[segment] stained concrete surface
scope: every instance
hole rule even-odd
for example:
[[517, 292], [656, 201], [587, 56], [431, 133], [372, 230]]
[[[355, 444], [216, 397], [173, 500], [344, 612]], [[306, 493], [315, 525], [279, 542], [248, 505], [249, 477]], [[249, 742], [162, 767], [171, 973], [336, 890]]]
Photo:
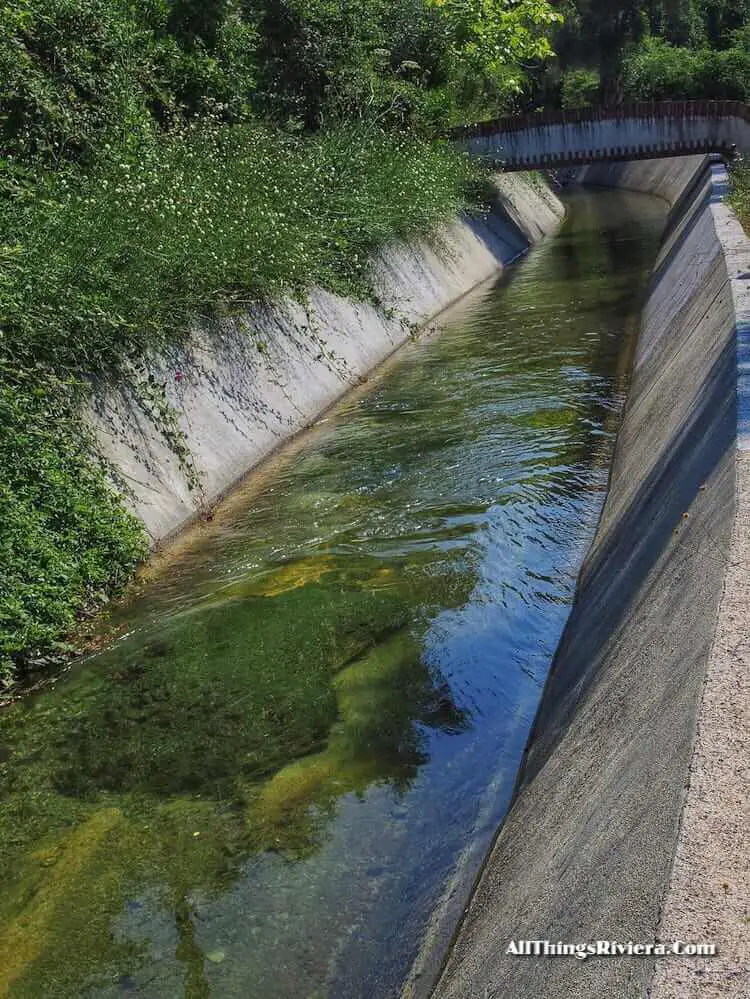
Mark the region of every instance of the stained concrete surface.
[[[716, 999], [729, 996], [741, 999], [750, 996], [750, 584], [750, 443], [747, 422], [750, 388], [747, 381], [746, 343], [750, 324], [750, 244], [732, 210], [718, 203], [712, 211], [729, 275], [737, 327], [738, 419], [735, 470], [736, 508], [716, 632], [708, 664], [675, 856], [657, 933], [658, 939], [715, 942], [719, 952], [713, 957], [660, 958], [648, 994], [653, 999]], [[724, 183], [720, 168], [714, 168], [714, 190], [721, 190]]]
[[[659, 193], [675, 207], [645, 305], [629, 400], [616, 448], [608, 497], [597, 535], [581, 573], [575, 604], [551, 671], [519, 781], [517, 798], [500, 832], [434, 994], [435, 999], [552, 999], [645, 996], [651, 986], [655, 961], [649, 957], [543, 958], [506, 956], [508, 942], [521, 939], [585, 942], [603, 939], [650, 943], [678, 924], [688, 928], [693, 939], [722, 924], [687, 919], [662, 922], [662, 908], [677, 888], [676, 902], [664, 915], [680, 913], [687, 897], [699, 913], [711, 910], [700, 883], [693, 883], [688, 860], [678, 865], [674, 856], [690, 857], [696, 848], [681, 845], [696, 829], [688, 820], [692, 779], [699, 816], [715, 788], [696, 779], [696, 728], [702, 718], [702, 739], [715, 760], [716, 748], [708, 734], [712, 719], [700, 711], [744, 689], [732, 679], [736, 661], [723, 667], [729, 684], [713, 703], [705, 685], [715, 675], [718, 607], [731, 606], [736, 626], [749, 605], [745, 590], [727, 604], [727, 589], [747, 493], [737, 493], [736, 299], [720, 234], [721, 210], [706, 161], [692, 159], [589, 168], [588, 181]], [[737, 803], [731, 792], [712, 803], [714, 828], [734, 827], [734, 846], [747, 846], [745, 829], [723, 809]], [[730, 881], [739, 901], [725, 930], [725, 946], [731, 950], [741, 935], [740, 911], [747, 882], [739, 873]], [[725, 980], [728, 995], [746, 995], [747, 982], [733, 974]], [[654, 999], [684, 993], [661, 991], [664, 961], [654, 983]], [[743, 970], [741, 954], [730, 954], [726, 971]], [[717, 853], [726, 860], [726, 844], [718, 843]], [[722, 859], [707, 867], [714, 877]]]
[[407, 339], [415, 326], [422, 325], [484, 280], [499, 272], [557, 225], [565, 212], [559, 200], [540, 179], [519, 174], [497, 178], [497, 205], [493, 214], [457, 219], [431, 240], [389, 245], [372, 261], [372, 281], [382, 306], [352, 300], [313, 288], [306, 303], [289, 301], [251, 307], [243, 316], [195, 329], [183, 345], [144, 359], [143, 367], [163, 389], [163, 397], [176, 417], [176, 429], [182, 437], [181, 455], [165, 433], [162, 419], [127, 381], [96, 386], [88, 414], [103, 453], [117, 473], [117, 484], [155, 543], [175, 531], [219, 499], [254, 466], [287, 439], [304, 428]]
[[608, 161], [615, 159], [637, 161], [646, 155], [673, 157], [678, 150], [684, 153], [710, 149], [716, 152], [727, 152], [733, 148], [746, 153], [750, 148], [750, 123], [727, 102], [719, 114], [715, 102], [711, 102], [713, 109], [708, 113], [685, 114], [676, 109], [669, 115], [649, 113], [648, 105], [632, 106], [625, 115], [620, 107], [618, 117], [598, 116], [589, 120], [560, 122], [550, 121], [534, 122], [530, 115], [526, 127], [504, 128], [502, 121], [481, 125], [479, 134], [457, 135], [458, 140], [472, 155], [504, 163], [507, 169], [534, 169], [565, 162]]

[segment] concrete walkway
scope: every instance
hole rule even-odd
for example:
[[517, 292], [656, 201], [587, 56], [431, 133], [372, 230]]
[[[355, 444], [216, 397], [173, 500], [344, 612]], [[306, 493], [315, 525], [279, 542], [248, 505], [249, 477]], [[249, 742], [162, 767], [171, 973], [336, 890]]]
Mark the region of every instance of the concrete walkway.
[[[738, 330], [738, 436], [735, 466], [736, 511], [723, 594], [699, 713], [695, 746], [673, 868], [657, 935], [660, 940], [716, 941], [720, 952], [713, 958], [662, 959], [657, 964], [649, 995], [653, 999], [692, 999], [750, 995], [750, 571], [750, 439], [747, 416], [750, 399], [745, 371], [750, 322], [750, 244], [732, 211], [721, 203], [712, 210], [724, 250], [733, 294]], [[723, 170], [714, 168], [716, 187], [723, 182]]]

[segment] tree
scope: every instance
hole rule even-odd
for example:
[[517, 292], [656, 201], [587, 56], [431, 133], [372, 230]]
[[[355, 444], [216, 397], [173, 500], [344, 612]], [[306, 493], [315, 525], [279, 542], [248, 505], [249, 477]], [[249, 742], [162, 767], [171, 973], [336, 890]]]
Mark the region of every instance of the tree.
[[540, 63], [552, 55], [549, 33], [560, 17], [547, 0], [304, 0], [245, 0], [246, 10], [252, 9], [258, 29], [259, 90], [255, 100], [260, 111], [315, 129], [327, 118], [369, 114], [381, 118], [389, 116], [402, 124], [428, 124], [440, 128], [482, 114], [499, 113], [524, 86], [530, 63]]
[[588, 38], [597, 54], [600, 73], [601, 98], [604, 104], [617, 102], [621, 97], [621, 76], [624, 54], [629, 44], [641, 38], [648, 28], [648, 23], [639, 0], [587, 0], [582, 13], [581, 21], [584, 38]]
[[565, 109], [578, 109], [591, 106], [595, 104], [598, 96], [600, 83], [598, 71], [589, 69], [579, 68], [564, 73], [561, 79], [560, 94], [561, 105]]
[[548, 0], [426, 0], [439, 10], [450, 32], [450, 49], [453, 65], [453, 83], [460, 93], [460, 105], [477, 108], [484, 104], [499, 110], [511, 97], [522, 91], [531, 64], [549, 59], [553, 54], [550, 38], [553, 29], [563, 18]]
[[750, 22], [750, 0], [697, 0], [699, 11], [703, 19], [708, 43], [712, 48], [729, 48], [733, 42], [733, 34]]
[[454, 57], [459, 65], [478, 70], [489, 77], [505, 77], [508, 72], [516, 74], [523, 63], [533, 59], [545, 59], [553, 54], [550, 42], [550, 28], [562, 21], [562, 17], [547, 0], [427, 0], [440, 10], [450, 27]]

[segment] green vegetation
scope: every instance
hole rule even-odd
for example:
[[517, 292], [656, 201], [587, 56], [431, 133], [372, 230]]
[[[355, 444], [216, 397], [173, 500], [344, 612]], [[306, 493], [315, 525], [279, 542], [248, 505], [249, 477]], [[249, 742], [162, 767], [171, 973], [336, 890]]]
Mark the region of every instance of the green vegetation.
[[[649, 0], [645, 3], [629, 0], [564, 0], [559, 6], [566, 17], [554, 43], [559, 56], [540, 92], [540, 100], [558, 102], [564, 107], [581, 107], [587, 103], [671, 99], [750, 99], [750, 0]], [[595, 100], [582, 73], [598, 73], [599, 83]]]
[[[293, 996], [325, 996], [329, 973], [356, 925], [370, 947], [399, 961], [429, 919], [429, 901], [462, 855], [466, 832], [487, 807], [487, 784], [521, 747], [523, 720], [533, 709], [546, 654], [554, 646], [567, 613], [572, 575], [558, 571], [579, 553], [582, 526], [595, 513], [620, 397], [633, 298], [654, 255], [665, 208], [656, 200], [646, 211], [644, 239], [622, 241], [612, 233], [633, 231], [627, 207], [607, 198], [570, 218], [555, 248], [541, 250], [535, 282], [514, 281], [444, 338], [432, 339], [355, 402], [340, 406], [304, 446], [283, 453], [274, 471], [156, 567], [149, 584], [113, 609], [112, 624], [122, 638], [54, 683], [0, 711], [0, 993], [6, 999], [69, 999], [86, 996]], [[457, 789], [462, 808], [443, 821], [449, 788]], [[408, 907], [411, 938], [394, 944]], [[623, 327], [626, 340], [601, 335]], [[570, 322], [554, 321], [569, 306]]]
[[[200, 982], [210, 951], [206, 944], [190, 946], [196, 900], [220, 896], [240, 881], [245, 862], [276, 854], [290, 861], [312, 855], [325, 842], [343, 796], [380, 784], [405, 792], [424, 763], [429, 730], [463, 731], [468, 721], [423, 659], [420, 638], [431, 606], [456, 606], [468, 598], [476, 578], [438, 552], [415, 559], [344, 558], [322, 553], [274, 566], [211, 594], [147, 638], [118, 643], [99, 658], [97, 668], [75, 672], [65, 684], [8, 707], [0, 717], [0, 768], [0, 863], [7, 875], [0, 903], [0, 996], [67, 998], [110, 983], [112, 971], [135, 974], [150, 957], [145, 938], [125, 922], [129, 911], [177, 925], [180, 943], [162, 958], [177, 968], [194, 965]], [[183, 994], [198, 997], [208, 993], [186, 978]]]
[[730, 174], [731, 188], [730, 202], [737, 214], [746, 232], [750, 234], [750, 166], [744, 157], [739, 157], [733, 162]]
[[251, 123], [226, 127], [202, 121], [166, 135], [135, 159], [103, 162], [72, 180], [63, 172], [47, 182], [46, 196], [11, 204], [4, 228], [11, 252], [6, 259], [4, 317], [7, 327], [3, 348], [8, 364], [25, 369], [39, 361], [66, 375], [111, 368], [185, 329], [201, 305], [273, 296], [283, 287], [301, 289], [313, 281], [343, 290], [364, 289], [366, 256], [381, 240], [427, 231], [466, 204], [465, 192], [472, 175], [470, 164], [443, 144], [356, 124], [303, 139]]
[[623, 70], [623, 91], [626, 99], [641, 100], [692, 99], [696, 98], [750, 100], [750, 49], [744, 44], [717, 51], [705, 48], [693, 50], [671, 45], [662, 39], [652, 37], [645, 40], [626, 60]]
[[78, 416], [91, 381], [130, 371], [147, 380], [149, 351], [185, 334], [195, 313], [210, 314], [285, 291], [301, 294], [314, 282], [345, 293], [367, 294], [366, 257], [382, 241], [433, 231], [445, 218], [474, 203], [478, 177], [473, 167], [435, 136], [449, 125], [510, 109], [525, 89], [528, 65], [540, 65], [551, 52], [548, 35], [558, 16], [546, 0], [374, 0], [210, 0], [12, 0], [0, 10], [0, 450], [0, 553], [5, 571], [0, 582], [0, 684], [67, 651], [61, 640], [81, 612], [92, 610], [128, 579], [145, 550], [143, 535], [110, 487], [111, 472], [100, 464]]
[[563, 109], [576, 109], [593, 106], [598, 100], [600, 84], [599, 72], [594, 69], [579, 68], [570, 70], [562, 75], [560, 89], [560, 101]]
[[92, 458], [89, 443], [73, 413], [74, 394], [48, 377], [0, 385], [0, 559], [3, 569], [0, 579], [0, 680], [11, 681], [14, 658], [22, 651], [40, 667], [67, 651], [59, 636], [73, 627], [77, 614], [101, 606], [108, 592], [124, 583], [147, 548], [139, 525], [124, 510], [108, 484], [105, 472]]

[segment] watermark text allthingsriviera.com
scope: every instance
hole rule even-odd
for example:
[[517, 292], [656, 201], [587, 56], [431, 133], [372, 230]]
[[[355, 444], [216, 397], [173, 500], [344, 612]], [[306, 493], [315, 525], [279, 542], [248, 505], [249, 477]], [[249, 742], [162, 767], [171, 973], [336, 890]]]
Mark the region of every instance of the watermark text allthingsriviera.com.
[[642, 943], [630, 941], [601, 940], [589, 942], [573, 943], [545, 940], [511, 940], [506, 949], [506, 955], [522, 957], [572, 957], [579, 960], [584, 960], [590, 957], [643, 956], [647, 957], [680, 956], [693, 956], [710, 957], [716, 955], [716, 945], [709, 943], [697, 943], [678, 940], [667, 942]]

